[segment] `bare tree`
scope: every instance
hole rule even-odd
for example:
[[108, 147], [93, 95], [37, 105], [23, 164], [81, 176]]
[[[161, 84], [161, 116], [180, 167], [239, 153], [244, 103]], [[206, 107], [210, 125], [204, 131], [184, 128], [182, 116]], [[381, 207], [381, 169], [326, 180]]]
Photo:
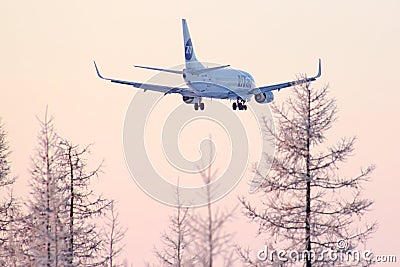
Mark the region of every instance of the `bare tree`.
[[[3, 126], [0, 120], [0, 245], [5, 243], [7, 234], [4, 232], [6, 227], [9, 222], [9, 216], [8, 211], [15, 201], [9, 191], [11, 185], [15, 182], [15, 178], [11, 177], [10, 168], [10, 163], [8, 158], [10, 154], [8, 144], [6, 140], [6, 134]], [[0, 248], [0, 255], [4, 253], [1, 249], [5, 247], [3, 244]]]
[[164, 232], [161, 237], [164, 247], [161, 249], [156, 249], [155, 253], [162, 266], [174, 266], [178, 267], [185, 266], [191, 266], [190, 259], [186, 252], [188, 246], [190, 229], [189, 228], [190, 212], [189, 208], [181, 206], [179, 190], [179, 179], [176, 193], [177, 201], [176, 213], [169, 218], [170, 223], [169, 228], [169, 232]]
[[[8, 143], [6, 140], [6, 133], [4, 129], [4, 127], [0, 119], [0, 189], [4, 189], [7, 186], [11, 185], [15, 182], [15, 178], [11, 176], [10, 163], [8, 158], [10, 153]], [[2, 212], [5, 209], [1, 209]]]
[[233, 211], [227, 212], [218, 210], [214, 211], [213, 206], [211, 202], [213, 185], [212, 183], [215, 173], [211, 174], [211, 167], [209, 167], [207, 173], [201, 171], [201, 176], [204, 182], [207, 186], [205, 192], [207, 199], [207, 205], [203, 208], [198, 208], [195, 214], [192, 208], [182, 207], [179, 196], [179, 180], [177, 188], [177, 202], [176, 213], [170, 217], [170, 221], [169, 232], [162, 235], [162, 240], [165, 247], [154, 251], [162, 266], [203, 266], [207, 267], [218, 266], [231, 266], [234, 262], [234, 251], [232, 248], [232, 234], [224, 231], [224, 228], [232, 216]]
[[31, 231], [31, 243], [28, 254], [36, 264], [43, 266], [89, 266], [101, 265], [105, 262], [101, 254], [101, 243], [103, 239], [100, 227], [96, 221], [104, 215], [109, 202], [101, 196], [96, 196], [90, 186], [91, 179], [97, 176], [100, 170], [100, 166], [92, 171], [87, 170], [87, 155], [89, 151], [89, 146], [82, 149], [78, 146], [74, 146], [57, 134], [53, 126], [52, 119], [47, 120], [47, 111], [44, 122], [40, 122], [42, 127], [39, 137], [39, 144], [36, 155], [32, 159], [33, 163], [31, 185], [32, 190], [31, 195], [32, 197], [28, 205], [30, 212], [26, 222]]
[[[335, 120], [337, 111], [335, 100], [328, 96], [328, 86], [318, 90], [311, 89], [309, 83], [301, 83], [302, 78], [294, 89], [294, 96], [289, 98], [282, 106], [272, 105], [272, 109], [275, 116], [277, 130], [273, 129], [269, 121], [264, 122], [267, 133], [276, 140], [276, 156], [266, 155], [266, 160], [272, 164], [269, 174], [257, 173], [260, 185], [262, 208], [252, 204], [243, 196], [240, 200], [245, 210], [246, 216], [259, 225], [258, 234], [265, 234], [269, 236], [268, 248], [275, 251], [279, 250], [305, 252], [303, 259], [306, 266], [347, 265], [353, 264], [359, 266], [361, 262], [333, 262], [323, 256], [323, 251], [329, 249], [336, 251], [349, 252], [361, 246], [376, 228], [376, 223], [368, 224], [364, 223], [360, 224], [362, 216], [366, 213], [374, 202], [362, 196], [362, 185], [369, 180], [374, 167], [370, 166], [364, 169], [354, 177], [344, 177], [338, 174], [341, 163], [345, 162], [354, 150], [355, 138], [343, 138], [333, 146], [323, 146], [326, 134]], [[291, 261], [268, 257], [268, 264], [290, 265], [295, 263]], [[248, 265], [261, 265], [260, 261], [255, 261], [251, 264], [247, 253], [242, 253], [242, 258], [246, 259]], [[344, 240], [338, 248], [337, 241]]]
[[[7, 186], [13, 183], [13, 181], [10, 177], [10, 164], [8, 159], [9, 153], [9, 149], [8, 145], [6, 141], [6, 134], [3, 126], [0, 122], [0, 188], [1, 196], [7, 195]], [[6, 257], [8, 256], [7, 243], [6, 245], [8, 233], [7, 232], [7, 226], [9, 222], [7, 211], [12, 204], [12, 199], [2, 197], [0, 200], [0, 260], [0, 265], [6, 265]]]
[[10, 164], [8, 158], [10, 153], [4, 128], [0, 121], [0, 266], [16, 266], [19, 259], [22, 259], [22, 246], [19, 239], [19, 229], [20, 231], [19, 225], [21, 218], [17, 201], [14, 197], [12, 191], [12, 187], [15, 181], [15, 177], [11, 177]]
[[62, 151], [59, 145], [60, 139], [56, 133], [51, 119], [47, 119], [47, 113], [46, 111], [45, 121], [40, 121], [41, 127], [41, 131], [38, 138], [39, 144], [35, 155], [32, 159], [31, 180], [31, 199], [29, 203], [30, 215], [28, 222], [32, 232], [33, 241], [30, 248], [31, 255], [34, 259], [36, 264], [44, 266], [57, 266], [66, 264], [66, 249], [64, 240], [67, 233], [63, 223], [66, 215], [63, 208], [63, 204], [65, 200], [65, 189], [64, 184], [65, 174], [61, 169], [59, 163], [62, 157]]
[[110, 267], [114, 267], [123, 266], [123, 264], [118, 264], [117, 259], [119, 255], [122, 251], [124, 247], [122, 243], [124, 237], [127, 230], [126, 228], [121, 227], [119, 220], [119, 215], [115, 207], [115, 201], [111, 201], [110, 206], [108, 213], [108, 216], [106, 216], [106, 226], [104, 229], [104, 235], [105, 237], [104, 246], [106, 258], [106, 264]]
[[213, 188], [215, 188], [213, 182], [217, 172], [212, 173], [211, 166], [206, 171], [201, 172], [201, 176], [206, 186], [205, 188], [207, 201], [205, 214], [202, 215], [199, 211], [193, 215], [190, 222], [191, 242], [189, 248], [194, 258], [193, 260], [194, 266], [202, 266], [206, 267], [219, 266], [232, 266], [235, 260], [234, 256], [234, 252], [232, 244], [232, 233], [224, 231], [226, 225], [232, 217], [234, 209], [231, 211], [222, 211], [217, 208], [214, 212], [212, 201]]
[[62, 157], [59, 163], [61, 168], [61, 172], [64, 173], [65, 200], [63, 204], [64, 209], [67, 215], [64, 224], [67, 229], [66, 231], [65, 242], [67, 246], [68, 262], [69, 266], [99, 265], [104, 263], [101, 253], [101, 243], [103, 239], [101, 229], [96, 223], [96, 219], [103, 217], [110, 202], [101, 196], [94, 193], [90, 186], [91, 179], [98, 176], [100, 171], [101, 165], [93, 170], [87, 170], [87, 157], [90, 152], [88, 146], [82, 149], [78, 146], [75, 146], [64, 139], [58, 144], [62, 151]]
[[15, 204], [11, 205], [8, 210], [8, 215], [9, 219], [6, 228], [6, 241], [3, 247], [7, 253], [1, 255], [1, 261], [0, 266], [11, 266], [15, 267], [20, 266], [30, 266], [34, 261], [32, 255], [29, 250], [33, 241], [32, 236], [32, 231], [27, 222], [28, 216], [22, 212], [22, 208], [18, 202]]

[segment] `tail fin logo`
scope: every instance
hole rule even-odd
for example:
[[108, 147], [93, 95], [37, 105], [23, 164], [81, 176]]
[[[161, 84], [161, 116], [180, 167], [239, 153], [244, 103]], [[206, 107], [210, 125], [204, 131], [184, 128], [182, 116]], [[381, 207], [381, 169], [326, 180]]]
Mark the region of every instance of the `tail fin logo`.
[[191, 60], [193, 53], [193, 48], [191, 39], [189, 38], [186, 43], [185, 46], [185, 59], [187, 60]]

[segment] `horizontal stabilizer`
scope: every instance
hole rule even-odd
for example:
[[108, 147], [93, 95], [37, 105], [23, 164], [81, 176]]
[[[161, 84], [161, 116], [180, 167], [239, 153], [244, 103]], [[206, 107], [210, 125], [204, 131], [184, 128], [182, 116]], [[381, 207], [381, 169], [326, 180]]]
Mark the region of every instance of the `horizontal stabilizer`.
[[221, 66], [213, 67], [201, 69], [188, 69], [187, 71], [192, 74], [200, 74], [205, 72], [226, 68], [231, 66], [229, 65], [225, 65]]
[[160, 71], [165, 72], [177, 74], [183, 74], [183, 71], [176, 70], [166, 69], [152, 67], [142, 66], [135, 65], [135, 66], [133, 67], [146, 69]]
[[[191, 74], [199, 74], [204, 73], [210, 71], [226, 68], [231, 66], [229, 65], [224, 65], [222, 66], [212, 67], [208, 68], [194, 69], [186, 69], [185, 71]], [[133, 67], [146, 69], [153, 70], [177, 74], [183, 74], [183, 71], [167, 69], [158, 68], [145, 66], [140, 66], [136, 65]]]

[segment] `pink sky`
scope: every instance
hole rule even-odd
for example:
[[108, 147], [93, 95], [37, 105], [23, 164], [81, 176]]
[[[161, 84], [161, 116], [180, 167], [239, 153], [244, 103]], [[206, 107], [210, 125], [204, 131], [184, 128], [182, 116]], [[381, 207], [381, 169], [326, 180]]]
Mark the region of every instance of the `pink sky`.
[[[363, 166], [374, 163], [377, 167], [372, 180], [363, 193], [376, 201], [368, 218], [379, 221], [379, 230], [366, 246], [378, 254], [398, 254], [400, 231], [398, 225], [400, 175], [398, 171], [400, 143], [398, 138], [400, 129], [398, 108], [400, 76], [398, 72], [400, 59], [400, 23], [399, 19], [400, 5], [399, 1], [336, 1], [332, 2], [310, 1], [256, 1], [252, 2], [216, 1], [144, 1], [140, 3], [131, 1], [4, 1], [0, 10], [0, 53], [1, 93], [0, 117], [5, 124], [12, 153], [13, 173], [19, 177], [16, 192], [24, 198], [27, 194], [28, 170], [39, 127], [35, 116], [43, 117], [46, 105], [53, 116], [59, 133], [73, 142], [83, 144], [94, 143], [93, 164], [105, 159], [105, 174], [94, 184], [98, 190], [117, 200], [122, 223], [129, 228], [126, 239], [127, 251], [124, 256], [140, 267], [145, 259], [151, 260], [153, 245], [157, 244], [160, 234], [166, 227], [167, 216], [174, 210], [151, 199], [134, 184], [125, 165], [122, 144], [122, 128], [126, 110], [137, 89], [108, 83], [97, 78], [91, 61], [95, 58], [103, 72], [111, 76], [140, 82], [148, 79], [155, 73], [132, 68], [133, 64], [166, 67], [183, 64], [181, 17], [187, 17], [197, 57], [202, 60], [230, 65], [251, 72], [259, 86], [292, 79], [300, 72], [315, 73], [318, 57], [323, 59], [323, 76], [313, 86], [318, 87], [328, 83], [339, 107], [339, 119], [329, 134], [329, 143], [343, 136], [357, 135], [358, 139], [354, 155], [342, 172], [346, 175], [354, 175]], [[254, 227], [247, 224], [248, 230], [237, 234], [237, 241], [258, 250], [263, 240], [254, 238]], [[218, 203], [222, 207], [232, 206], [237, 196], [247, 194], [246, 178], [229, 196]], [[281, 102], [290, 95], [290, 88], [275, 94], [276, 101]], [[164, 97], [165, 103], [181, 103], [178, 96]], [[194, 140], [193, 153], [202, 139]]]

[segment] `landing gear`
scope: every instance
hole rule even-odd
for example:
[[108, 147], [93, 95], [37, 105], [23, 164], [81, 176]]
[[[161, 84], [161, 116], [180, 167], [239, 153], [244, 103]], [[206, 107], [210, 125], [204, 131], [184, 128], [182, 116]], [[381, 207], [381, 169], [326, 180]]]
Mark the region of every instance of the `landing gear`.
[[236, 103], [235, 101], [232, 105], [232, 109], [234, 110], [238, 109], [239, 110], [247, 110], [247, 105], [245, 104], [245, 100], [241, 99], [243, 98], [238, 97]]
[[200, 110], [204, 110], [205, 106], [203, 102], [197, 102], [195, 103], [194, 104], [194, 108], [196, 111], [199, 110], [200, 107]]
[[240, 103], [238, 105], [238, 109], [241, 110], [247, 110], [247, 105], [243, 103], [244, 104]]

